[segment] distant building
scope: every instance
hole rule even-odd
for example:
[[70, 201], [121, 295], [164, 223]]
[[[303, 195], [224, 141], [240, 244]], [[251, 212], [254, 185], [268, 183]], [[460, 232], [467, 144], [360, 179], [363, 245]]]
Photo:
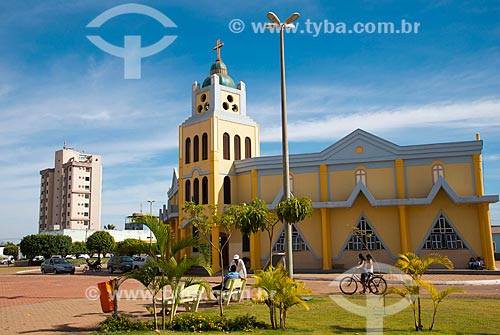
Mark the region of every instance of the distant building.
[[141, 213], [133, 213], [132, 215], [127, 217], [125, 223], [125, 230], [144, 230], [144, 228], [143, 224], [134, 222], [136, 221], [134, 220], [139, 217], [141, 217], [144, 215]]
[[492, 226], [491, 228], [492, 232], [493, 246], [496, 260], [500, 260], [500, 226]]
[[39, 232], [67, 229], [100, 229], [101, 213], [102, 169], [100, 156], [78, 152], [64, 145], [63, 149], [55, 152], [55, 167], [46, 169], [40, 171], [41, 179], [40, 199]]

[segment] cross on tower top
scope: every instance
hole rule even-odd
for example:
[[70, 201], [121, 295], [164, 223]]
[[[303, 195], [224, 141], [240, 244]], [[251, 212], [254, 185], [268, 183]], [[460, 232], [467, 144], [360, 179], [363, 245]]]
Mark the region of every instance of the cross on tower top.
[[224, 45], [224, 43], [219, 40], [221, 39], [217, 39], [216, 41], [216, 45], [212, 49], [217, 51], [217, 56], [216, 60], [220, 61], [221, 60], [220, 55], [220, 50]]

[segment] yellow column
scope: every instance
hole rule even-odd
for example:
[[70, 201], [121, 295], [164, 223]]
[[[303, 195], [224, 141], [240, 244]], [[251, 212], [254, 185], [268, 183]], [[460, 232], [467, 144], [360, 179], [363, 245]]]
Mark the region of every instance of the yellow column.
[[[260, 240], [261, 236], [260, 232], [250, 235], [250, 267], [252, 270], [261, 269], [260, 258], [260, 252], [261, 254], [260, 245]], [[258, 170], [251, 170], [251, 192], [252, 200], [258, 198]]]
[[[181, 239], [186, 237], [186, 229], [180, 228], [180, 237]], [[186, 253], [185, 249], [184, 249], [180, 251], [180, 255], [178, 256], [183, 257]]]
[[[215, 273], [221, 270], [219, 255], [219, 254], [218, 250], [214, 247], [212, 247], [212, 252], [211, 250], [212, 256], [212, 269], [214, 273]], [[212, 229], [212, 240], [214, 244], [218, 244], [219, 242], [219, 237], [220, 227], [218, 226], [213, 226]]]
[[[322, 270], [329, 270], [332, 268], [331, 255], [331, 239], [330, 230], [329, 213], [327, 208], [320, 208], [321, 216], [321, 225], [322, 247]], [[327, 165], [322, 164], [324, 165], [320, 165], [320, 194], [322, 202], [328, 202], [328, 169]]]
[[[480, 203], [478, 206], [478, 216], [482, 256], [486, 268], [492, 270], [496, 269], [495, 263], [491, 227], [490, 221], [489, 206], [487, 203]], [[473, 158], [475, 185], [476, 196], [484, 196], [484, 189], [482, 167], [482, 159], [481, 154], [474, 154], [472, 158]]]
[[[399, 216], [399, 222], [400, 242], [401, 252], [404, 253], [410, 251], [410, 246], [409, 227], [407, 217], [407, 211], [405, 205], [398, 206]], [[396, 183], [397, 195], [398, 199], [405, 199], [406, 197], [405, 187], [404, 166], [404, 161], [400, 159], [395, 160], [396, 177]]]
[[330, 252], [330, 231], [328, 221], [328, 210], [325, 208], [321, 208], [321, 222], [322, 244], [322, 270], [328, 270], [332, 268]]
[[260, 259], [260, 239], [261, 235], [259, 230], [259, 232], [250, 235], [250, 266], [251, 270], [256, 270], [261, 268]]

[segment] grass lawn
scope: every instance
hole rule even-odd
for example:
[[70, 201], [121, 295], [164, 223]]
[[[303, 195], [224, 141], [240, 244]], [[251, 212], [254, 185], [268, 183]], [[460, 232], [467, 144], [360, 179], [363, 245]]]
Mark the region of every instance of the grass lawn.
[[[346, 311], [338, 305], [327, 296], [314, 296], [313, 300], [309, 301], [310, 310], [308, 311], [301, 307], [294, 307], [289, 312], [287, 320], [287, 330], [256, 330], [251, 333], [256, 334], [366, 334], [366, 318]], [[463, 335], [467, 334], [482, 335], [492, 335], [499, 334], [500, 322], [498, 315], [500, 308], [500, 300], [486, 299], [448, 298], [439, 305], [434, 330], [426, 333], [435, 334]], [[414, 334], [412, 309], [408, 307], [402, 311], [393, 315], [386, 315], [383, 319], [383, 334]], [[255, 315], [259, 321], [269, 323], [268, 310], [265, 305], [256, 305], [249, 301], [238, 304], [231, 304], [225, 311], [225, 316], [230, 317], [247, 314]], [[423, 313], [423, 324], [426, 330], [431, 323], [432, 309], [432, 301], [424, 298], [422, 307]], [[366, 305], [366, 298], [362, 296], [345, 297], [350, 302], [361, 306]], [[390, 306], [401, 299], [395, 297], [386, 297], [386, 306]], [[218, 309], [205, 309], [199, 313], [205, 314], [218, 315]], [[156, 334], [151, 331], [143, 332], [117, 332], [111, 334]], [[160, 334], [181, 334], [181, 332], [174, 332], [160, 331]], [[220, 332], [207, 332], [204, 334], [220, 334]], [[236, 332], [232, 334], [240, 334]]]

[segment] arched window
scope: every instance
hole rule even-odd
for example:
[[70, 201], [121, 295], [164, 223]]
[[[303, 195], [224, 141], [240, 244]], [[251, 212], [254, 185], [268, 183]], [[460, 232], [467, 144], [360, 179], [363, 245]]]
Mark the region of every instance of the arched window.
[[185, 164], [189, 164], [190, 162], [191, 143], [191, 139], [189, 138], [187, 138], [185, 142]]
[[185, 201], [187, 202], [191, 201], [191, 184], [190, 180], [186, 180], [185, 185]]
[[224, 133], [223, 136], [223, 159], [228, 160], [230, 160], [230, 137], [228, 133]]
[[207, 133], [204, 133], [202, 136], [202, 160], [207, 160], [208, 158], [208, 137]]
[[351, 236], [346, 247], [347, 250], [376, 250], [385, 249], [381, 241], [376, 233], [367, 220], [363, 215], [359, 220], [355, 227], [352, 231]]
[[366, 187], [366, 171], [362, 169], [359, 169], [355, 171], [356, 184], [358, 184], [360, 182], [364, 184]]
[[207, 177], [203, 177], [202, 182], [202, 204], [208, 204], [208, 179]]
[[227, 175], [226, 177], [224, 177], [223, 185], [224, 195], [223, 193], [224, 199], [224, 204], [231, 204], [231, 184], [230, 179]]
[[433, 179], [433, 183], [436, 183], [439, 178], [439, 177], [444, 178], [444, 169], [443, 165], [439, 164], [435, 164], [432, 168]]
[[234, 138], [234, 159], [237, 160], [241, 160], [241, 141], [239, 136], [237, 134]]
[[251, 150], [251, 139], [248, 137], [246, 137], [245, 140], [245, 158], [250, 158], [252, 157]]
[[193, 162], [198, 162], [199, 160], [199, 137], [196, 135], [193, 140]]
[[193, 202], [197, 204], [199, 204], [199, 182], [198, 178], [195, 178], [193, 184]]
[[463, 241], [457, 233], [452, 225], [445, 216], [441, 214], [434, 224], [424, 246], [424, 249], [431, 249], [435, 250], [444, 249], [465, 249], [466, 247]]

